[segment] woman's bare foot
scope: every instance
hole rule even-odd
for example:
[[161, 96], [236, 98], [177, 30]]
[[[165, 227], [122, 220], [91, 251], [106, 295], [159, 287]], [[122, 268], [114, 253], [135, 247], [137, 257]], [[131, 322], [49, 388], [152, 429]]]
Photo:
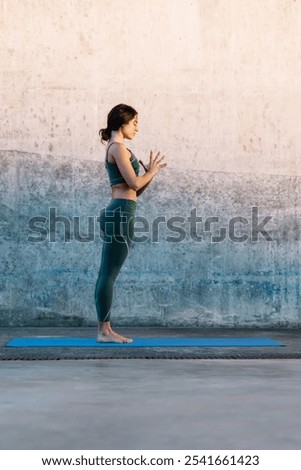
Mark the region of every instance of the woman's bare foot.
[[98, 332], [96, 341], [99, 342], [109, 343], [110, 342], [116, 343], [120, 343], [123, 341], [121, 341], [115, 336], [109, 332], [109, 333], [102, 332]]
[[133, 342], [133, 339], [125, 337], [121, 335], [120, 335], [113, 331], [111, 327], [110, 328], [110, 333], [113, 335], [122, 342], [125, 343], [129, 343]]
[[115, 332], [112, 329], [109, 322], [106, 322], [99, 325], [97, 337], [97, 342], [104, 342], [125, 343], [129, 343], [133, 342], [133, 340], [129, 338], [127, 338], [121, 335], [119, 335]]

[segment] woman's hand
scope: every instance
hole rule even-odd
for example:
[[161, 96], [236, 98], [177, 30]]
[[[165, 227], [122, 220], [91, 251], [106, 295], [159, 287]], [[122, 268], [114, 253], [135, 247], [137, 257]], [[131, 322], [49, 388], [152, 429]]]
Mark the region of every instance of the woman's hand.
[[155, 175], [160, 169], [167, 166], [167, 163], [164, 161], [165, 157], [163, 154], [162, 157], [160, 152], [157, 153], [156, 157], [154, 157], [153, 152], [151, 149], [150, 155], [150, 159], [148, 164], [144, 164], [141, 159], [139, 161], [143, 167], [147, 172], [151, 172]]

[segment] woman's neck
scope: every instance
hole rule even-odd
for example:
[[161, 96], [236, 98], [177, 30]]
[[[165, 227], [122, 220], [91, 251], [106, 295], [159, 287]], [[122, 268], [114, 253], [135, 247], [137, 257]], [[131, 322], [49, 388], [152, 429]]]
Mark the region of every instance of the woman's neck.
[[116, 131], [112, 131], [111, 133], [111, 136], [108, 143], [110, 143], [115, 142], [124, 144], [124, 137], [120, 131], [120, 130]]

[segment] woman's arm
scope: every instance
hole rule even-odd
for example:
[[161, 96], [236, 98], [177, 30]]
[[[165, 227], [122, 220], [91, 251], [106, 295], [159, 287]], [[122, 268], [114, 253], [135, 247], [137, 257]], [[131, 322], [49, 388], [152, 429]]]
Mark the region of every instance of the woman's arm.
[[[140, 196], [145, 190], [148, 186], [152, 180], [150, 180], [146, 185], [141, 188], [136, 192], [137, 196]], [[143, 167], [146, 173], [148, 171], [148, 167], [146, 167], [142, 160], [139, 160], [139, 162]]]
[[142, 188], [150, 183], [160, 167], [157, 168], [159, 162], [156, 162], [156, 166], [152, 165], [152, 168], [143, 175], [141, 176], [137, 176], [129, 160], [128, 155], [128, 151], [124, 144], [119, 144], [115, 146], [113, 156], [118, 167], [124, 179], [129, 187], [137, 192]]
[[152, 180], [152, 179], [147, 183], [143, 186], [143, 187], [136, 191], [137, 196], [140, 196], [145, 190], [148, 186]]

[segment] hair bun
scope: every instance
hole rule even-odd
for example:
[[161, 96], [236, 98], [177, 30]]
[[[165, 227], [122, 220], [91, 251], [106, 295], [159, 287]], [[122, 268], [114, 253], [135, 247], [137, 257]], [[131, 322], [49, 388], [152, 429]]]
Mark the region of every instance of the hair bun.
[[100, 135], [102, 140], [107, 141], [110, 139], [111, 135], [111, 129], [110, 129], [107, 127], [108, 128], [100, 129], [99, 134]]

